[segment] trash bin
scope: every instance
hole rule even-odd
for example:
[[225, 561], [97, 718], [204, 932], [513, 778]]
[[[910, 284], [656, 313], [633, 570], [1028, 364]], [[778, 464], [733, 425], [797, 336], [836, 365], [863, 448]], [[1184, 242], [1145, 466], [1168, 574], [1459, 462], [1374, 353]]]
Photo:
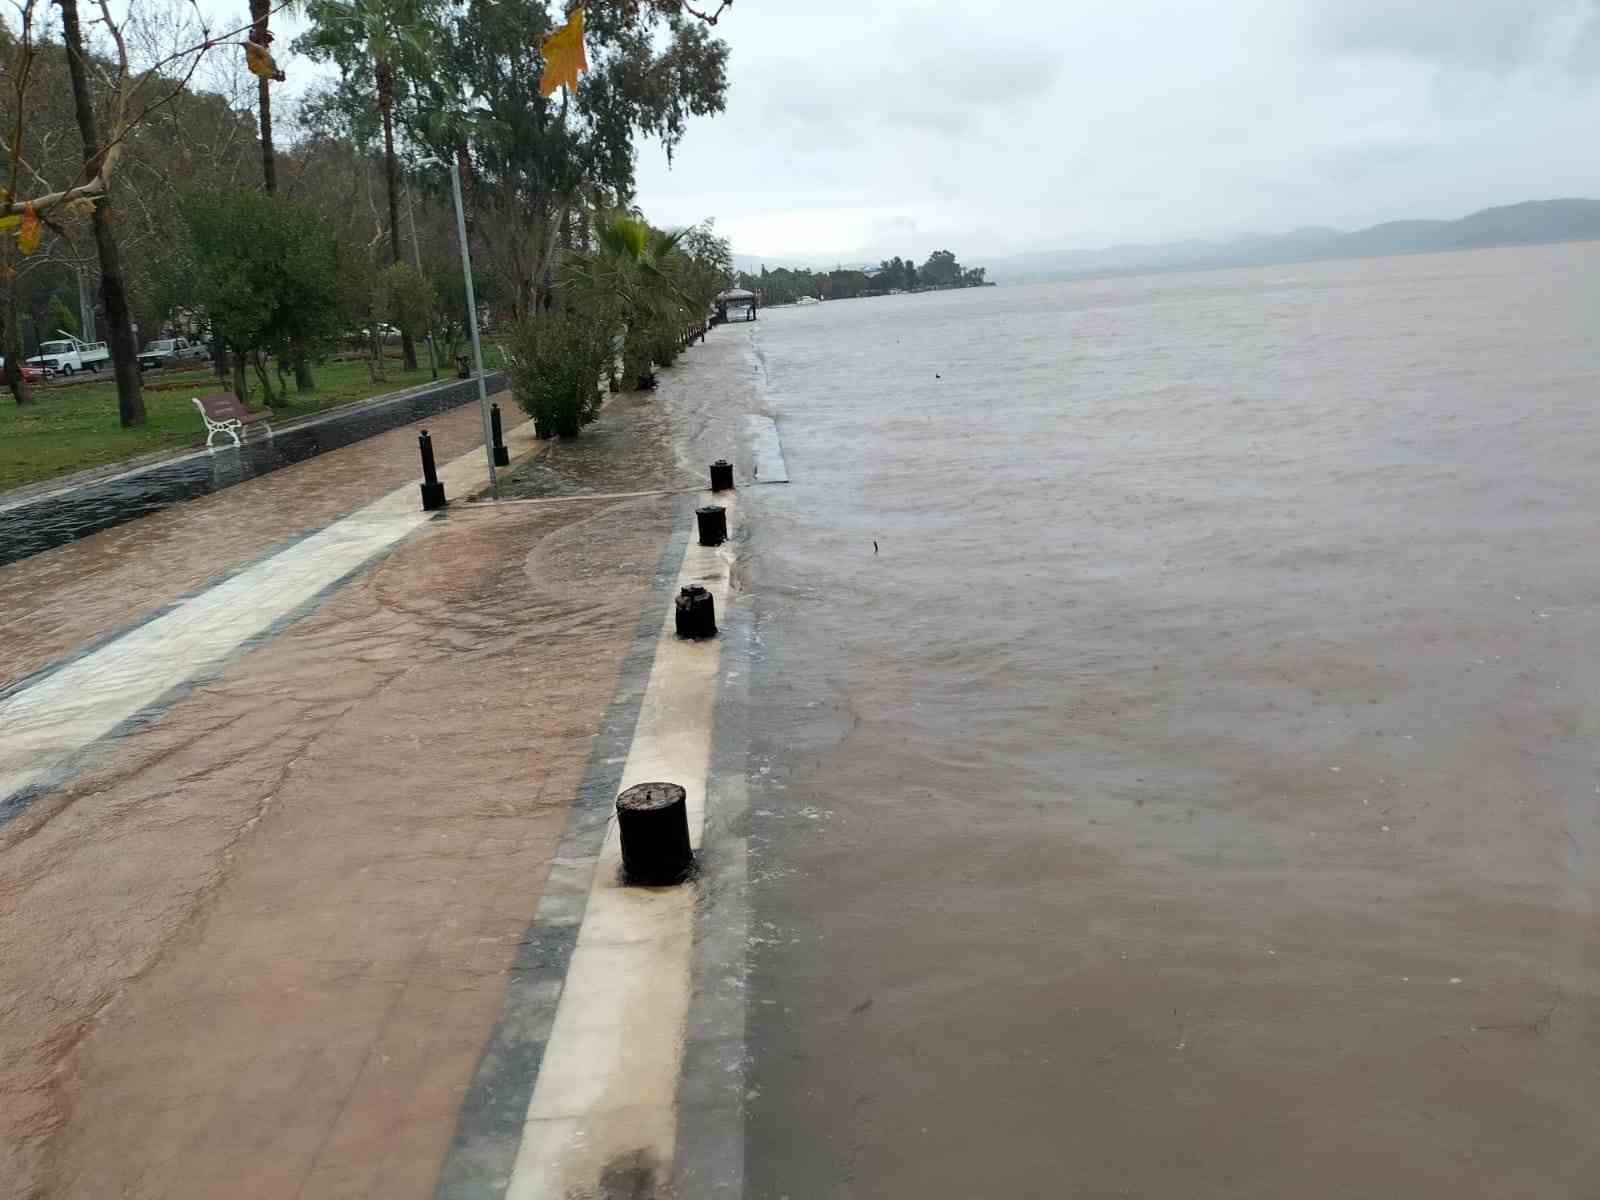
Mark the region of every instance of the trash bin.
[[469, 358], [466, 354], [460, 354], [456, 359], [458, 378], [463, 380], [471, 378], [472, 374]]

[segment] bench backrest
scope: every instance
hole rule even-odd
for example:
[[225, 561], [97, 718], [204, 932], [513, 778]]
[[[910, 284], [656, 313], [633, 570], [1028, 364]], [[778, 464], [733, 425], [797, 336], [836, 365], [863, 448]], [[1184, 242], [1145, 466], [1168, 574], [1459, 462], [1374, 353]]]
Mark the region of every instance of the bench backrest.
[[219, 392], [195, 398], [207, 415], [213, 420], [236, 420], [247, 421], [270, 415], [270, 410], [262, 410], [254, 412], [246, 408], [233, 392]]

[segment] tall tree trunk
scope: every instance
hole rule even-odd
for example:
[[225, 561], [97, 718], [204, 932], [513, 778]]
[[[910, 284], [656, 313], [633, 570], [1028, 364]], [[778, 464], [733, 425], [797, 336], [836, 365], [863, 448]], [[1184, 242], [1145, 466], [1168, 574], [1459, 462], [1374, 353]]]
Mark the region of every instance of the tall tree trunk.
[[[270, 80], [265, 77], [258, 77], [258, 109], [264, 188], [269, 194], [276, 191], [275, 164], [275, 150], [273, 140], [270, 93]], [[252, 20], [251, 41], [267, 49], [273, 39], [269, 27], [272, 0], [250, 0], [250, 11]]]
[[20, 319], [15, 276], [6, 287], [6, 306], [4, 335], [5, 381], [18, 407], [32, 402], [32, 387], [22, 374], [24, 355], [20, 326]]
[[[384, 135], [385, 163], [392, 264], [398, 265], [402, 263], [401, 240], [398, 206], [398, 169], [394, 146], [392, 113], [394, 76], [392, 66], [386, 62], [380, 62], [377, 67], [378, 95]], [[414, 338], [409, 331], [402, 331], [403, 368], [408, 371], [417, 371], [418, 363]]]
[[[108, 179], [106, 192], [95, 205], [91, 222], [101, 267], [101, 296], [109, 329], [109, 343], [118, 394], [120, 424], [125, 428], [145, 424], [146, 418], [135, 340], [111, 213], [111, 199]], [[102, 157], [93, 104], [85, 69], [83, 42], [76, 0], [57, 0], [62, 11], [62, 25], [77, 121], [81, 135], [86, 178], [93, 178], [99, 171]]]

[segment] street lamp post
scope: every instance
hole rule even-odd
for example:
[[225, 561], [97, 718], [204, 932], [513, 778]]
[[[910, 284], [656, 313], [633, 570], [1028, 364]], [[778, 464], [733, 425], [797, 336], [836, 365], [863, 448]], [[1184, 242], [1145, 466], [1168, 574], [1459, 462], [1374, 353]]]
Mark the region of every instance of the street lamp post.
[[[498, 490], [489, 405], [479, 331], [472, 272], [459, 179], [459, 168], [454, 164], [449, 164], [466, 294], [470, 333], [477, 379], [484, 438], [484, 446], [488, 468], [491, 496], [498, 500]], [[441, 165], [443, 161], [437, 157], [430, 157], [419, 161], [418, 166]]]
[[[416, 229], [412, 191], [408, 178], [406, 182], [406, 196], [408, 215], [412, 235], [415, 267], [419, 276], [422, 277], [422, 264], [420, 254], [420, 243]], [[438, 360], [433, 328], [430, 314], [427, 331], [427, 337], [430, 356], [431, 377], [437, 382], [438, 376]]]

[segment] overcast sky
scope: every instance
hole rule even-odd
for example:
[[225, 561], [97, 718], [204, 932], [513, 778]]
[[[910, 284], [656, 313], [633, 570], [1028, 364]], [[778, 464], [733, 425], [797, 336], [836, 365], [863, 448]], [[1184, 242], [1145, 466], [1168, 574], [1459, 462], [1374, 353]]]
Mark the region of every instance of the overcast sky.
[[945, 245], [966, 261], [1007, 253], [1323, 224], [1353, 227], [1398, 217], [1457, 216], [1494, 203], [1600, 193], [1600, 0], [1027, 0], [739, 0], [717, 27], [732, 49], [728, 112], [693, 124], [670, 169], [658, 146], [641, 149], [639, 203], [656, 222], [679, 225], [712, 216], [739, 253], [816, 261], [915, 257]]

